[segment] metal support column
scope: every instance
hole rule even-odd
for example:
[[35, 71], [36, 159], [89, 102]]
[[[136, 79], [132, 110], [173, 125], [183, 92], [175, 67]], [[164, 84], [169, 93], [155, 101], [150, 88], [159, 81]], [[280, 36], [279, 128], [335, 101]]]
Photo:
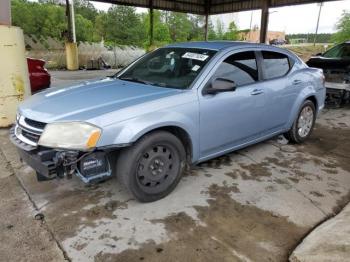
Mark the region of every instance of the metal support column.
[[208, 41], [208, 28], [209, 18], [210, 0], [205, 0], [205, 23], [204, 28], [205, 32], [204, 33], [205, 37], [205, 41]]
[[149, 11], [150, 17], [150, 22], [149, 27], [150, 25], [149, 36], [149, 43], [150, 47], [153, 46], [154, 40], [154, 17], [153, 6], [153, 2], [154, 1], [150, 0], [150, 7]]
[[269, 0], [265, 0], [263, 3], [261, 17], [260, 34], [260, 43], [266, 43], [266, 39], [268, 30], [269, 10]]
[[319, 10], [318, 17], [317, 21], [315, 34], [314, 39], [314, 45], [315, 47], [316, 43], [318, 32], [320, 19], [322, 7], [323, 7], [323, 2], [322, 2], [320, 3], [319, 4]]
[[79, 68], [78, 53], [78, 47], [76, 41], [75, 23], [74, 8], [74, 0], [66, 0], [66, 13], [68, 24], [65, 47], [66, 53], [66, 66], [68, 70], [78, 70]]
[[209, 15], [206, 15], [205, 18], [205, 41], [208, 41], [208, 29]]
[[11, 25], [11, 1], [9, 0], [4, 0], [0, 1], [0, 25]]

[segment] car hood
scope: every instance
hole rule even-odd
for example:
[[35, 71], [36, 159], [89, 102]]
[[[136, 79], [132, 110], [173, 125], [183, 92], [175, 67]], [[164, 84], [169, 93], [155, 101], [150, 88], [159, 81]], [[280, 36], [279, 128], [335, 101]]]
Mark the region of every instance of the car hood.
[[110, 78], [83, 83], [64, 88], [52, 88], [32, 96], [23, 102], [19, 107], [19, 112], [26, 117], [38, 121], [48, 123], [56, 121], [86, 121], [95, 117], [124, 108], [133, 106], [180, 93], [182, 90], [164, 88], [136, 83]]
[[324, 70], [331, 69], [329, 70], [336, 69], [344, 70], [350, 66], [350, 59], [345, 59], [327, 58], [319, 56], [313, 56], [315, 57], [311, 57], [306, 63], [309, 67], [314, 67], [319, 68]]

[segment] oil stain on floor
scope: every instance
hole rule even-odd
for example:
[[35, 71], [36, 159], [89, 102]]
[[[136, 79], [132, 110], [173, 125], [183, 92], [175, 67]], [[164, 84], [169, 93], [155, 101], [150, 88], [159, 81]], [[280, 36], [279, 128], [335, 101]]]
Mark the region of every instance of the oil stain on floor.
[[289, 255], [289, 251], [293, 249], [308, 229], [296, 225], [283, 218], [249, 205], [242, 205], [233, 200], [228, 194], [232, 191], [236, 192], [237, 188], [230, 188], [223, 186], [219, 186], [214, 184], [208, 188], [211, 199], [208, 200], [209, 206], [205, 207], [198, 206], [196, 209], [199, 213], [199, 217], [205, 225], [198, 225], [193, 219], [183, 212], [169, 216], [161, 220], [153, 221], [157, 223], [164, 223], [168, 232], [174, 235], [173, 239], [165, 243], [156, 245], [151, 242], [144, 244], [140, 249], [134, 250], [127, 250], [119, 254], [100, 253], [95, 256], [95, 261], [210, 261], [286, 261]]

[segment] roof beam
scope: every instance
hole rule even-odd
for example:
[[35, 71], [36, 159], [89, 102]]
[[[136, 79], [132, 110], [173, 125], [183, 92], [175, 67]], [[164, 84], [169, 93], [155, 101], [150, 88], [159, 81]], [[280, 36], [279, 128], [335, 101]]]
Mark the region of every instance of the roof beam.
[[[266, 0], [209, 0], [209, 12], [206, 6], [208, 1], [204, 0], [153, 0], [153, 8], [156, 9], [170, 11], [189, 13], [203, 15], [209, 14], [210, 15], [228, 13], [243, 11], [253, 10], [257, 10], [263, 8], [264, 2]], [[270, 8], [287, 6], [304, 4], [334, 1], [338, 0], [270, 0]], [[150, 4], [149, 0], [93, 0], [96, 1], [121, 5], [125, 5], [137, 7], [150, 8]]]
[[269, 8], [270, 0], [264, 0], [263, 6], [261, 10], [262, 11], [261, 16], [260, 34], [260, 43], [266, 43], [266, 38], [268, 30], [269, 12]]

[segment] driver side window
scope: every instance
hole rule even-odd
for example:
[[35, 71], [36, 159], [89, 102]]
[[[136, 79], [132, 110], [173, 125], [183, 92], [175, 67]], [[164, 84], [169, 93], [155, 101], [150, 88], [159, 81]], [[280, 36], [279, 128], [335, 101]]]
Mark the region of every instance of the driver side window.
[[246, 52], [242, 52], [234, 54], [225, 59], [220, 65], [214, 74], [212, 79], [219, 78], [228, 79], [235, 82], [236, 86], [241, 86], [254, 83], [258, 80], [258, 72], [256, 60], [254, 51], [248, 51]]

